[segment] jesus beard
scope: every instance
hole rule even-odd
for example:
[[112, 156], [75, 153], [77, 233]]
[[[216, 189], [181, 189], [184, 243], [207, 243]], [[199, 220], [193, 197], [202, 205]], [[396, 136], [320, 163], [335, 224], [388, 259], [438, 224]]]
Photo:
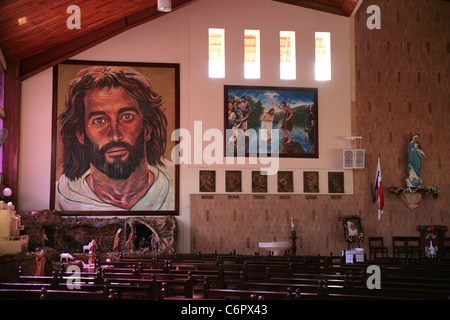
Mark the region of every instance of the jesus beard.
[[[90, 140], [86, 141], [86, 151], [89, 156], [91, 164], [110, 178], [116, 180], [123, 180], [128, 179], [131, 174], [138, 168], [145, 157], [145, 150], [144, 133], [142, 132], [139, 136], [134, 145], [121, 141], [108, 143], [99, 149], [97, 145], [94, 145]], [[112, 163], [107, 162], [105, 154], [110, 148], [119, 148], [117, 147], [124, 148], [128, 151], [128, 157], [126, 160], [114, 159]]]

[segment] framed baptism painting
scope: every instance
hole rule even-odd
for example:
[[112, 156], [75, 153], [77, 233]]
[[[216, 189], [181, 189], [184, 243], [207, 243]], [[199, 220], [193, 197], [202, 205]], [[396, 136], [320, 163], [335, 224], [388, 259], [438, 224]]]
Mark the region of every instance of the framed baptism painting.
[[179, 167], [170, 156], [175, 143], [170, 138], [173, 131], [179, 128], [179, 64], [132, 63], [85, 61], [68, 61], [53, 67], [53, 106], [52, 161], [50, 207], [64, 215], [177, 215], [179, 211]]
[[224, 126], [225, 134], [224, 149], [227, 156], [277, 155], [281, 157], [306, 158], [318, 158], [319, 147], [318, 126], [318, 88], [243, 86], [224, 85]]

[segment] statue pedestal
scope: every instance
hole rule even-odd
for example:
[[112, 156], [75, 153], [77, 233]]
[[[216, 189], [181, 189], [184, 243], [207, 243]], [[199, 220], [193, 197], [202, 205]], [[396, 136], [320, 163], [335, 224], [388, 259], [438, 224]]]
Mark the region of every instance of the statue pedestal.
[[433, 199], [438, 199], [440, 189], [435, 187], [392, 187], [389, 191], [394, 194], [402, 200], [406, 205], [410, 209], [414, 209], [419, 207], [419, 203], [429, 195], [431, 194], [433, 197]]
[[423, 198], [422, 194], [418, 193], [402, 193], [400, 197], [409, 209], [415, 209], [419, 207], [419, 203], [421, 202]]

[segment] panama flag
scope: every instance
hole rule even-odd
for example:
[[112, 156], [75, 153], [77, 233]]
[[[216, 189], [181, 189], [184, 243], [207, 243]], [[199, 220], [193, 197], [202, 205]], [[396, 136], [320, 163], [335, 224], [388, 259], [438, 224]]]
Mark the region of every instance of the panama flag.
[[380, 164], [380, 158], [378, 155], [378, 161], [376, 177], [375, 182], [375, 188], [376, 196], [378, 204], [378, 220], [380, 220], [381, 216], [382, 213], [383, 215], [384, 199], [382, 187], [381, 171]]

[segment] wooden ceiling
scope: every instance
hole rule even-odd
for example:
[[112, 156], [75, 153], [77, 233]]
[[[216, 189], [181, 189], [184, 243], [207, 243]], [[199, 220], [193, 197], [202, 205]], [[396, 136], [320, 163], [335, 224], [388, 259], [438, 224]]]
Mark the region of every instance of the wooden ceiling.
[[[110, 0], [85, 0], [81, 1], [65, 0], [47, 1], [25, 0], [3, 0], [0, 4], [0, 24], [1, 28], [0, 41], [1, 47], [6, 58], [10, 60], [21, 60], [56, 46], [90, 33], [98, 29], [144, 10], [149, 10], [156, 5], [156, 0], [137, 0], [133, 1], [125, 0], [114, 1]], [[71, 14], [66, 12], [68, 7], [76, 3], [80, 8], [81, 18], [81, 28], [69, 30], [65, 23]], [[24, 19], [23, 25], [19, 20]]]
[[[50, 66], [65, 60], [78, 53], [126, 30], [168, 13], [160, 13], [156, 7], [158, 0], [7, 0], [0, 0], [0, 47], [7, 61], [20, 61], [20, 77], [30, 76]], [[273, 0], [279, 2], [345, 16], [350, 16], [358, 4], [358, 0]], [[69, 29], [66, 23], [72, 12], [67, 13], [67, 8], [74, 4], [80, 7], [81, 15], [81, 29]], [[195, 0], [172, 0], [173, 11], [180, 8]], [[26, 19], [25, 23], [19, 23]]]
[[[43, 70], [116, 35], [124, 31], [168, 13], [162, 13], [157, 10], [157, 0], [80, 0], [76, 1], [70, 0], [0, 0], [0, 47], [7, 61], [20, 61], [19, 77], [23, 79]], [[67, 13], [68, 6], [75, 4], [80, 8], [81, 18], [81, 29], [69, 29], [65, 23], [72, 14], [72, 10]], [[182, 7], [193, 0], [172, 0], [173, 11]], [[26, 18], [26, 23], [20, 24], [19, 19]]]

